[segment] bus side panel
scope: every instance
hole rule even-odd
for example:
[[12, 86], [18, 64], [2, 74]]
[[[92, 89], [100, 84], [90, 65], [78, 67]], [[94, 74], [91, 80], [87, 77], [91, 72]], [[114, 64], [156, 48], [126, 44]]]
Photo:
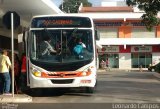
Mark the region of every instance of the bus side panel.
[[30, 86], [30, 82], [29, 71], [29, 38], [30, 40], [29, 35], [29, 31], [26, 31], [25, 34], [25, 44], [26, 58], [26, 67], [27, 65], [26, 69], [27, 67], [27, 73], [26, 71], [27, 75], [27, 86]]

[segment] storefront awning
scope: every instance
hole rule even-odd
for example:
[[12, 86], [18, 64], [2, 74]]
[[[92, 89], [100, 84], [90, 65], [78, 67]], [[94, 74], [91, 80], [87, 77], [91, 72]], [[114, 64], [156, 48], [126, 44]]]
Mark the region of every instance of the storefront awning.
[[160, 44], [160, 38], [101, 38], [98, 42], [97, 40], [97, 44], [100, 45], [125, 45], [123, 46], [128, 45], [156, 45]]

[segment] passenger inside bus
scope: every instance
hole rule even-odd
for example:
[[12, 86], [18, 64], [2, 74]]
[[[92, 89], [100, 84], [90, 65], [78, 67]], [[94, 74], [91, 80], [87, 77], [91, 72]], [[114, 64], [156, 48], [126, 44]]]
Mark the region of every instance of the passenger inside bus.
[[86, 46], [79, 37], [78, 39], [77, 37], [77, 42], [76, 40], [77, 44], [73, 49], [73, 53], [77, 56], [75, 57], [78, 57], [78, 59], [83, 59], [84, 58], [83, 55], [83, 49], [87, 47]]
[[68, 44], [67, 33], [65, 32], [67, 31], [63, 32], [62, 41], [57, 41], [56, 46], [57, 54], [59, 55], [63, 54], [63, 56], [69, 56], [71, 54]]
[[44, 38], [44, 39], [42, 43], [40, 45], [41, 50], [41, 54], [42, 56], [46, 56], [54, 54], [58, 53], [57, 52], [51, 44], [51, 39], [47, 36], [45, 37]]

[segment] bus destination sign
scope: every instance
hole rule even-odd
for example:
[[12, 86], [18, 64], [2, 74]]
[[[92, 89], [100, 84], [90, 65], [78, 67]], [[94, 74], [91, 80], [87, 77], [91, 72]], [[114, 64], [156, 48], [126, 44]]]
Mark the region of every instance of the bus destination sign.
[[59, 19], [61, 20], [58, 19], [56, 20], [43, 20], [42, 22], [45, 26], [52, 25], [72, 25], [74, 23], [79, 24], [81, 22], [73, 22], [73, 20], [63, 20]]
[[34, 18], [32, 21], [31, 27], [34, 28], [46, 28], [61, 27], [91, 27], [91, 23], [89, 19], [84, 17], [80, 18], [72, 17], [73, 18], [67, 17], [43, 17], [45, 18], [41, 17], [43, 18]]

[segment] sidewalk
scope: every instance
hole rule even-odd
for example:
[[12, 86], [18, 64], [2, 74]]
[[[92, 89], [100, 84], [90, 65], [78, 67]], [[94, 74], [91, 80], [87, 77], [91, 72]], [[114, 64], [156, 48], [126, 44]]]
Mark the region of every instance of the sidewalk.
[[132, 70], [122, 69], [115, 68], [111, 68], [109, 69], [99, 69], [96, 71], [101, 72], [110, 72], [114, 71], [115, 73], [115, 71], [120, 72], [128, 72]]
[[15, 94], [14, 97], [11, 95], [0, 95], [0, 103], [25, 103], [32, 102], [32, 97], [29, 96], [25, 94]]

